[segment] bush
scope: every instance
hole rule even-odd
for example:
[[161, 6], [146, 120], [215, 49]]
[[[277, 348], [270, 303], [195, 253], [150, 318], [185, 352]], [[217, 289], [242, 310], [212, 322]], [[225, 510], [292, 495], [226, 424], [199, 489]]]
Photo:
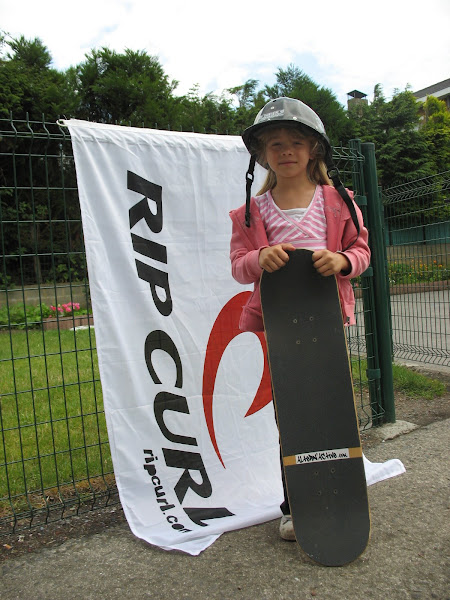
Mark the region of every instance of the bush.
[[36, 328], [41, 326], [42, 321], [50, 316], [54, 313], [49, 306], [42, 304], [35, 306], [26, 306], [23, 304], [19, 304], [15, 305], [12, 305], [8, 308], [0, 308], [0, 328], [7, 327], [14, 329]]
[[424, 282], [444, 281], [450, 279], [450, 269], [435, 260], [431, 264], [420, 262], [417, 264], [393, 263], [389, 263], [389, 280], [391, 285]]

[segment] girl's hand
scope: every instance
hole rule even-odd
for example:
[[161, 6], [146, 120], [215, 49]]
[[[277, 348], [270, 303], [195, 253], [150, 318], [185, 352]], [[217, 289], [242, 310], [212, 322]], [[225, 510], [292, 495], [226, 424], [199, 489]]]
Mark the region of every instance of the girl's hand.
[[289, 258], [287, 251], [294, 251], [296, 247], [291, 244], [279, 244], [274, 246], [264, 248], [260, 251], [259, 258], [259, 263], [260, 267], [270, 273], [278, 270], [284, 266], [288, 262]]
[[349, 273], [351, 269], [351, 265], [350, 262], [344, 254], [340, 253], [335, 253], [325, 249], [323, 250], [315, 251], [312, 256], [313, 263], [318, 272], [324, 276], [328, 276], [335, 275], [341, 272]]

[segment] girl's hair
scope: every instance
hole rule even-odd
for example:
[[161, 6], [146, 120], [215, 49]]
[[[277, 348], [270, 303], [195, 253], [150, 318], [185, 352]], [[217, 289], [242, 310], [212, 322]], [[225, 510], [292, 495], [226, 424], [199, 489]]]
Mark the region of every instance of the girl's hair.
[[[271, 133], [277, 129], [284, 129], [296, 132], [311, 141], [314, 158], [310, 160], [307, 166], [307, 174], [308, 178], [313, 184], [328, 185], [332, 185], [327, 173], [327, 169], [325, 163], [325, 147], [321, 139], [309, 128], [299, 123], [293, 123], [287, 122], [282, 124], [278, 123], [274, 123], [264, 128], [256, 137], [256, 150], [257, 160], [262, 163], [266, 163], [265, 156], [265, 150], [267, 141]], [[266, 164], [268, 172], [262, 187], [256, 194], [261, 195], [275, 187], [277, 183], [276, 175], [274, 171]]]

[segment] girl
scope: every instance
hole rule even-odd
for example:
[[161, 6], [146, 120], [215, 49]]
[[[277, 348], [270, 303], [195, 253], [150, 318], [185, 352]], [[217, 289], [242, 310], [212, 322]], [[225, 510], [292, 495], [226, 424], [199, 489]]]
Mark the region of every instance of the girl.
[[[313, 265], [322, 276], [336, 275], [344, 323], [354, 325], [354, 297], [350, 280], [366, 270], [370, 261], [370, 251], [367, 244], [368, 233], [363, 223], [361, 212], [352, 199], [352, 193], [343, 187], [332, 159], [332, 149], [321, 120], [313, 110], [299, 100], [288, 98], [278, 98], [267, 103], [258, 114], [253, 125], [245, 130], [242, 137], [251, 156], [247, 179], [247, 200], [245, 205], [230, 213], [233, 225], [230, 253], [233, 277], [241, 284], [255, 283], [253, 293], [243, 308], [239, 327], [244, 331], [263, 331], [259, 283], [262, 270], [273, 272], [283, 267], [289, 260], [288, 252], [300, 248], [311, 248]], [[282, 468], [285, 499], [281, 507], [283, 515], [280, 525], [280, 536], [290, 541], [295, 539]], [[251, 197], [250, 193], [255, 161], [266, 168], [268, 173], [262, 188], [256, 197]], [[329, 176], [334, 181], [332, 188]]]

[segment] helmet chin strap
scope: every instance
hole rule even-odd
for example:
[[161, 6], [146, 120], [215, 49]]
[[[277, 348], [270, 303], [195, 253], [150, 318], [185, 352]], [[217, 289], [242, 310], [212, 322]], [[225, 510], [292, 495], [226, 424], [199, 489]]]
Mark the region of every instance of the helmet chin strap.
[[343, 251], [347, 250], [355, 243], [359, 236], [360, 232], [360, 228], [354, 204], [347, 191], [343, 185], [341, 180], [339, 171], [333, 162], [330, 149], [325, 158], [328, 176], [332, 181], [335, 188], [345, 203], [350, 213], [351, 218], [356, 230], [356, 237]]
[[246, 204], [245, 223], [247, 227], [250, 227], [250, 210], [251, 190], [252, 184], [254, 180], [254, 171], [256, 160], [256, 155], [251, 155], [248, 169], [246, 175]]

